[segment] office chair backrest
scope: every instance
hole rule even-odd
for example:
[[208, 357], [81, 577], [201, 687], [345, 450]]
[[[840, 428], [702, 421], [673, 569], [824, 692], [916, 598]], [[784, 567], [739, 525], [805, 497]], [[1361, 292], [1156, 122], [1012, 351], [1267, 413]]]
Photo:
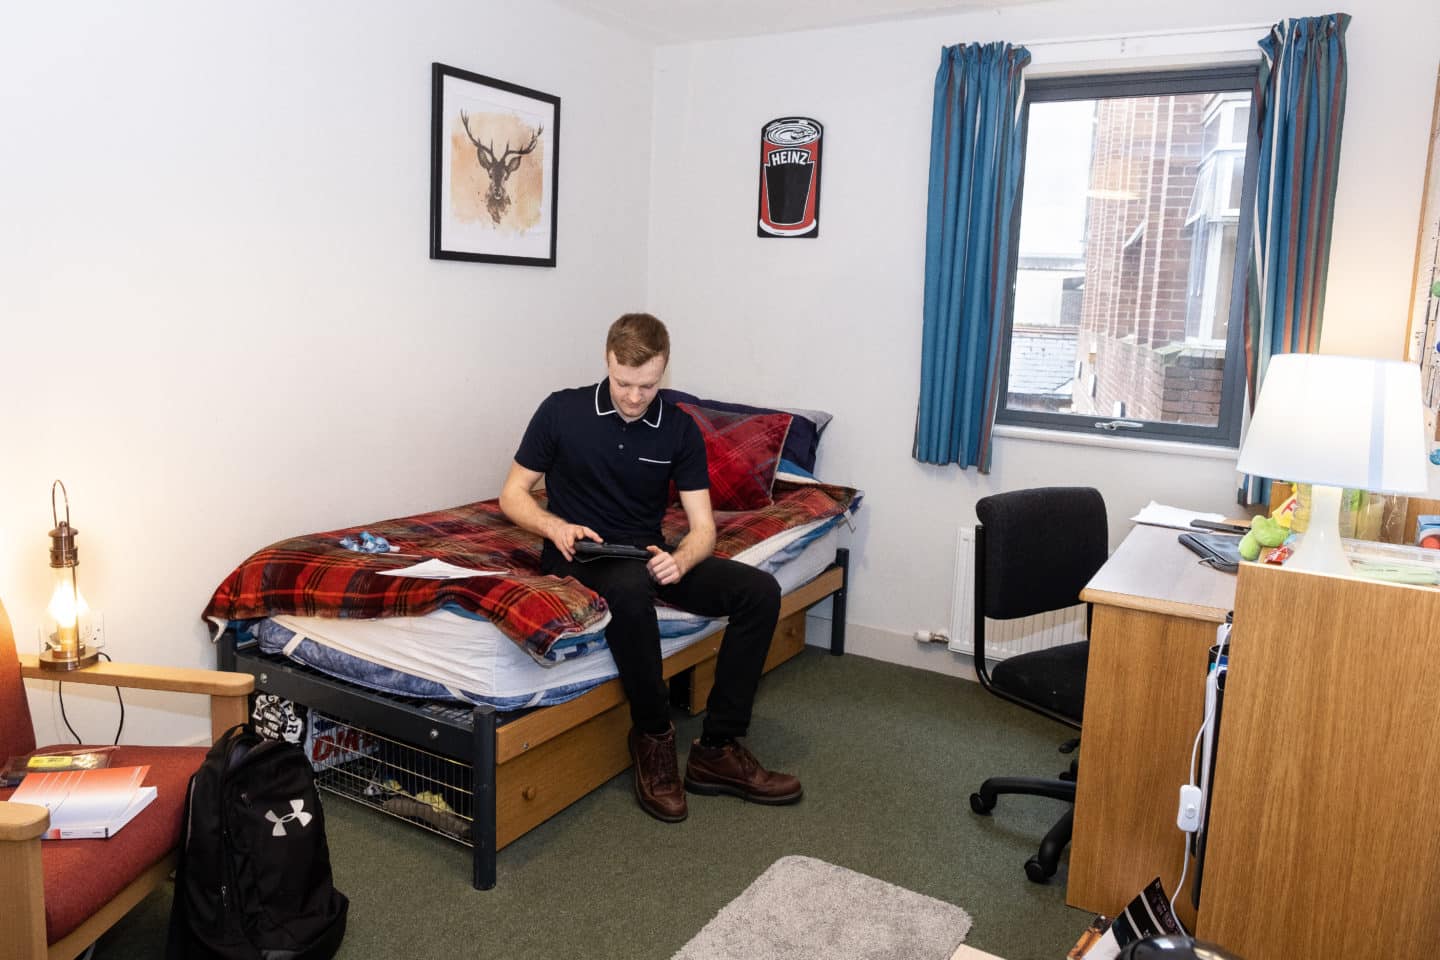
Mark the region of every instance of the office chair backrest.
[[9, 758], [32, 753], [37, 746], [10, 622], [2, 602], [0, 604], [0, 766]]
[[976, 597], [984, 615], [992, 619], [1014, 619], [1078, 604], [1080, 592], [1108, 558], [1108, 529], [1105, 502], [1097, 490], [1086, 487], [1046, 487], [1009, 492], [982, 498], [975, 506], [983, 531], [979, 560], [983, 570], [983, 596]]

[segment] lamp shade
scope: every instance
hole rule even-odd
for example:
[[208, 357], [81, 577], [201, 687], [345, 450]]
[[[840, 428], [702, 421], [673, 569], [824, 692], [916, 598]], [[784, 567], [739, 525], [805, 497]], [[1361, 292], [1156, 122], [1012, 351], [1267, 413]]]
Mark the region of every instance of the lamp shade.
[[1427, 489], [1426, 443], [1419, 367], [1412, 363], [1363, 357], [1309, 354], [1279, 354], [1271, 358], [1236, 468], [1246, 474], [1291, 481], [1397, 494], [1425, 493]]

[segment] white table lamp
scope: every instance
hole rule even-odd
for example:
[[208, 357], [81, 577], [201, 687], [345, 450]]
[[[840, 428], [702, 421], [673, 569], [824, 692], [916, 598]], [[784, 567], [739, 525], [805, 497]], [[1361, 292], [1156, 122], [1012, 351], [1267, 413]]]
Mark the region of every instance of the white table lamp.
[[1310, 523], [1285, 567], [1340, 576], [1354, 575], [1343, 551], [1339, 530], [1339, 510], [1343, 488], [1398, 494], [1424, 493], [1427, 489], [1427, 461], [1419, 367], [1412, 363], [1361, 357], [1308, 354], [1284, 354], [1272, 356], [1240, 454], [1236, 469], [1246, 474], [1312, 484]]

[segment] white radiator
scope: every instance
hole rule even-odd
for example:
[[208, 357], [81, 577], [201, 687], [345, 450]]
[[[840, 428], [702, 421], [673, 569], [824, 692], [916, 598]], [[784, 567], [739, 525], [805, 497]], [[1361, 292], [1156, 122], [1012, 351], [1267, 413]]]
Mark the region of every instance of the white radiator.
[[[1086, 638], [1085, 604], [1078, 605], [1030, 617], [1010, 620], [986, 619], [985, 646], [987, 660], [1002, 660], [1015, 655], [1067, 643], [1082, 641]], [[973, 654], [975, 527], [962, 526], [958, 533], [951, 615], [950, 650], [966, 654]]]

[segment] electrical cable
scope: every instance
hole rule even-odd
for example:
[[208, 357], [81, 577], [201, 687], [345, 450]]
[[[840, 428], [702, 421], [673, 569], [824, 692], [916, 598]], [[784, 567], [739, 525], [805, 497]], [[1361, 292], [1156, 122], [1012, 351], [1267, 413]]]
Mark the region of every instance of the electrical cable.
[[[112, 741], [112, 745], [118, 745], [121, 734], [123, 730], [125, 719], [125, 708], [121, 688], [116, 685], [115, 690], [119, 707], [119, 717], [115, 736]], [[113, 662], [113, 658], [102, 650], [98, 655], [104, 658], [108, 662]]]
[[63, 682], [57, 682], [57, 691], [61, 716], [64, 724], [74, 739], [76, 744], [81, 744], [83, 741], [71, 724], [66, 713], [63, 696]]
[[[1188, 771], [1187, 786], [1194, 786], [1197, 778], [1196, 768], [1199, 748], [1206, 730], [1210, 724], [1219, 700], [1218, 694], [1208, 708], [1205, 716], [1193, 742]], [[1193, 836], [1186, 832], [1182, 847], [1182, 869], [1180, 877], [1169, 899], [1171, 913], [1177, 924], [1183, 931], [1184, 927], [1175, 910], [1175, 902], [1184, 886], [1187, 875], [1190, 856], [1190, 842]], [[1229, 631], [1225, 633], [1225, 639], [1218, 644], [1214, 670], [1218, 672], [1222, 667], [1222, 662], [1228, 662]], [[1208, 807], [1208, 797], [1205, 803]], [[1224, 668], [1228, 671], [1228, 665]]]
[[[65, 726], [78, 745], [84, 742], [71, 724], [65, 709], [63, 694], [63, 681], [58, 681], [57, 686], [57, 692], [61, 716]], [[115, 690], [120, 712], [115, 736], [111, 745], [118, 745], [125, 721], [125, 708], [121, 689], [117, 686]], [[113, 658], [102, 651], [98, 655], [108, 661], [113, 662]]]
[[[1175, 910], [1175, 901], [1184, 887], [1188, 871], [1191, 834], [1186, 832], [1182, 844], [1182, 869], [1180, 877], [1169, 899], [1171, 913], [1177, 924], [1184, 932], [1184, 926]], [[1213, 712], [1213, 703], [1194, 739], [1188, 772], [1187, 786], [1193, 786], [1196, 779], [1196, 763], [1200, 744]]]

